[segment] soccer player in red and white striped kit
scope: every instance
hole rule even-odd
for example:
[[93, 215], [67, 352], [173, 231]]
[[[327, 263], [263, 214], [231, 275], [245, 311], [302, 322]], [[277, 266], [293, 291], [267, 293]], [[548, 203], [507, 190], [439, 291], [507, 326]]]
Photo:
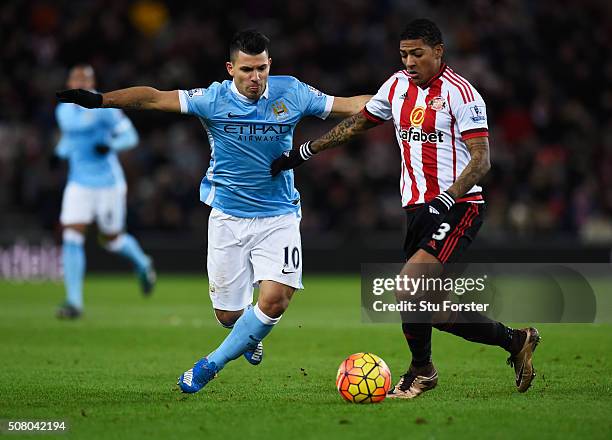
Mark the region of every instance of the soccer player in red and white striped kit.
[[[446, 265], [456, 262], [474, 239], [482, 224], [482, 218], [486, 205], [479, 182], [490, 168], [486, 106], [481, 96], [472, 85], [443, 62], [444, 47], [441, 33], [436, 24], [427, 19], [418, 19], [409, 23], [400, 37], [399, 52], [405, 69], [396, 72], [384, 83], [360, 113], [346, 119], [317, 140], [309, 141], [273, 162], [271, 172], [273, 177], [282, 171], [296, 167], [323, 150], [343, 144], [367, 130], [387, 121], [393, 121], [401, 158], [400, 192], [407, 219], [407, 233], [404, 247], [407, 260], [401, 274], [416, 278], [423, 276], [437, 276], [443, 273]], [[510, 355], [508, 361], [515, 369], [516, 385], [520, 393], [528, 390], [535, 375], [531, 358], [540, 338], [536, 328], [513, 329], [477, 313], [464, 311], [450, 313], [443, 322], [404, 319], [402, 328], [413, 358], [408, 369], [388, 397], [414, 398], [437, 386], [438, 375], [431, 358], [431, 327], [454, 334], [470, 341], [503, 347]]]

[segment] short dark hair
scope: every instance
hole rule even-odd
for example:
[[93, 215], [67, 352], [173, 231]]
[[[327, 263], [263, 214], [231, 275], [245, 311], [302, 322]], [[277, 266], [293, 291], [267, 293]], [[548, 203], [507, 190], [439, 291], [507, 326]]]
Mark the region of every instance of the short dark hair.
[[267, 36], [253, 29], [250, 29], [238, 32], [233, 37], [231, 41], [229, 50], [230, 60], [234, 59], [238, 51], [241, 51], [250, 55], [257, 55], [265, 51], [269, 54], [270, 40]]
[[425, 18], [422, 18], [411, 21], [400, 35], [400, 40], [412, 40], [421, 39], [428, 45], [432, 47], [443, 43], [442, 35], [440, 30], [434, 22]]

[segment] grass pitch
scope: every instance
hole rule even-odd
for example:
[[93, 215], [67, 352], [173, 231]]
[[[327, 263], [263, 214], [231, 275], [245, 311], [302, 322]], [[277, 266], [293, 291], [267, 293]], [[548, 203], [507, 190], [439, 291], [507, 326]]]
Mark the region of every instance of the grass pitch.
[[610, 438], [612, 398], [612, 325], [538, 325], [543, 340], [534, 357], [538, 375], [529, 393], [521, 395], [515, 391], [512, 369], [505, 365], [505, 353], [501, 349], [471, 343], [434, 330], [434, 360], [441, 376], [437, 389], [413, 401], [386, 401], [377, 405], [353, 405], [344, 402], [335, 390], [335, 373], [342, 359], [353, 352], [373, 351], [391, 366], [394, 383], [406, 368], [410, 356], [398, 325], [360, 323], [359, 277], [305, 277], [307, 290], [298, 294], [278, 326], [265, 341], [265, 359], [255, 368], [241, 358], [229, 365], [198, 395], [181, 395], [173, 389], [178, 376], [199, 358], [213, 349], [228, 332], [217, 324], [210, 309], [206, 281], [200, 276], [161, 276], [155, 296], [147, 300], [140, 297], [133, 277], [88, 276], [86, 283], [86, 314], [79, 322], [60, 322], [52, 316], [64, 293], [61, 284], [15, 285], [0, 281], [0, 420], [67, 420], [69, 428], [65, 438], [159, 439], [218, 438], [319, 438], [381, 439], [386, 438]]

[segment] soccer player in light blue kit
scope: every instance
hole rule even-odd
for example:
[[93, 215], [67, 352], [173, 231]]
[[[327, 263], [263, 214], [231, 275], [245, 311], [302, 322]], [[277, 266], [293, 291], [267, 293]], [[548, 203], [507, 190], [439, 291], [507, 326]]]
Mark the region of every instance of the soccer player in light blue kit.
[[[233, 80], [212, 84], [207, 88], [189, 90], [159, 91], [149, 87], [134, 87], [97, 95], [80, 89], [58, 92], [58, 98], [65, 102], [74, 102], [89, 108], [106, 107], [158, 110], [191, 114], [199, 118], [207, 134], [212, 153], [209, 167], [201, 183], [199, 199], [213, 208], [209, 218], [207, 267], [209, 278], [209, 291], [217, 320], [232, 330], [218, 348], [197, 362], [179, 378], [178, 384], [184, 393], [199, 392], [228, 362], [244, 355], [251, 364], [260, 364], [263, 354], [261, 342], [277, 323], [288, 306], [295, 290], [302, 288], [302, 258], [300, 232], [300, 196], [294, 186], [293, 171], [287, 171], [273, 178], [270, 173], [270, 165], [278, 155], [291, 150], [294, 128], [302, 118], [310, 115], [325, 119], [329, 114], [342, 117], [355, 114], [361, 110], [370, 97], [365, 95], [346, 98], [328, 96], [290, 76], [270, 76], [269, 39], [257, 31], [245, 31], [235, 35], [230, 45], [230, 61], [225, 64]], [[258, 302], [252, 307], [253, 288], [259, 286]]]
[[[149, 295], [156, 279], [151, 259], [145, 255], [135, 238], [124, 231], [126, 208], [126, 184], [116, 152], [135, 147], [138, 142], [138, 135], [130, 120], [119, 109], [86, 109], [70, 103], [60, 103], [56, 109], [56, 118], [61, 130], [61, 138], [56, 148], [56, 155], [69, 161], [68, 181], [64, 193], [60, 220], [63, 228], [63, 260], [66, 301], [57, 312], [58, 318], [75, 319], [83, 313], [83, 282], [86, 264], [84, 249], [85, 232], [88, 225], [95, 221], [105, 248], [111, 252], [122, 255], [132, 262], [138, 275], [143, 293]], [[92, 67], [88, 65], [77, 65], [70, 70], [67, 87], [91, 90], [95, 89], [95, 75]]]

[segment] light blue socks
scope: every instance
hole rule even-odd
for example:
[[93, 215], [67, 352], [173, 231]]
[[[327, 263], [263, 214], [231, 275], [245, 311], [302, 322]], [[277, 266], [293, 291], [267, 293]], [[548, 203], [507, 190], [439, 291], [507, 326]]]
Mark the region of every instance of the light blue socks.
[[105, 248], [109, 251], [123, 256], [132, 262], [132, 263], [139, 272], [143, 272], [147, 270], [150, 264], [150, 260], [143, 251], [138, 242], [131, 234], [124, 233], [106, 244]]
[[69, 304], [80, 310], [83, 310], [83, 284], [86, 262], [84, 247], [84, 236], [79, 232], [72, 229], [65, 229], [63, 233], [63, 240], [62, 255], [65, 287], [67, 300]]
[[[63, 233], [63, 242], [62, 255], [64, 271], [64, 278], [67, 300], [69, 304], [81, 310], [83, 309], [83, 281], [85, 272], [86, 260], [84, 249], [84, 235], [74, 229], [66, 228]], [[134, 237], [128, 234], [121, 234], [114, 240], [106, 244], [106, 249], [112, 252], [120, 254], [130, 260], [139, 272], [143, 272], [147, 270], [151, 263], [149, 258], [145, 255], [137, 241]]]
[[264, 314], [259, 308], [258, 303], [252, 308], [247, 309], [243, 314], [236, 322], [230, 333], [217, 349], [207, 356], [208, 362], [214, 362], [220, 371], [228, 362], [241, 356], [245, 351], [255, 349], [258, 343], [266, 337], [280, 318], [271, 318]]

